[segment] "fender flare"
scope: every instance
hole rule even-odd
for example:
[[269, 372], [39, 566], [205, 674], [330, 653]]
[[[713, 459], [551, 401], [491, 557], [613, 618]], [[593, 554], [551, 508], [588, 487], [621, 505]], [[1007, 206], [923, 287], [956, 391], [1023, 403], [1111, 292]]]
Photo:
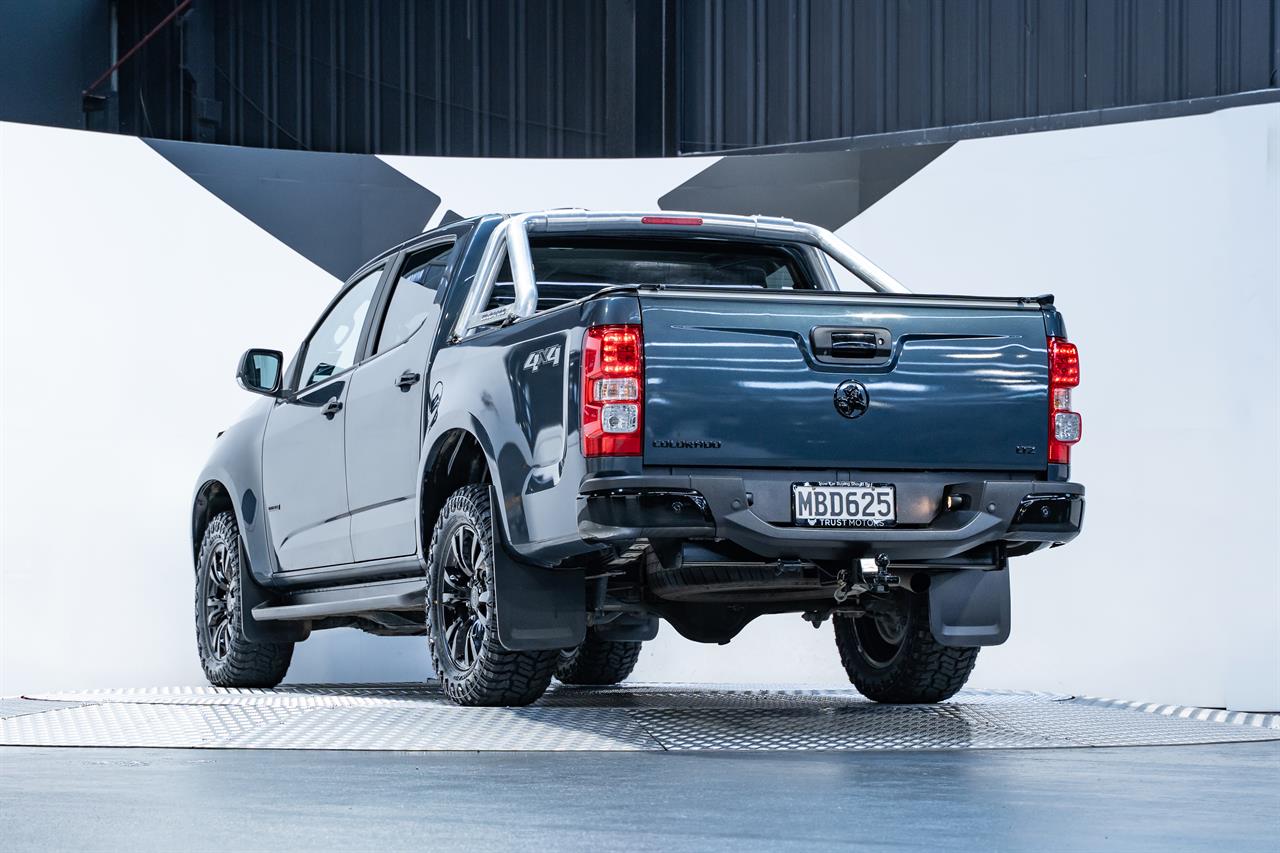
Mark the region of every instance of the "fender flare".
[[424, 516], [426, 493], [427, 474], [436, 463], [444, 449], [449, 435], [455, 432], [462, 432], [476, 441], [484, 455], [489, 477], [499, 496], [495, 508], [503, 536], [509, 541], [507, 510], [495, 453], [489, 433], [475, 416], [466, 411], [442, 416], [434, 421], [423, 443], [423, 450], [420, 454], [418, 469], [415, 522], [417, 529], [417, 541], [418, 555], [425, 566], [426, 558], [426, 537], [430, 532], [423, 527], [427, 524], [434, 524], [434, 519], [426, 520]]
[[233, 477], [224, 469], [209, 465], [201, 474], [191, 502], [192, 511], [191, 522], [193, 573], [198, 570], [198, 559], [201, 542], [198, 533], [201, 513], [212, 489], [216, 486], [226, 493], [240, 536], [240, 569], [241, 625], [245, 637], [255, 642], [296, 642], [306, 639], [309, 632], [305, 623], [283, 622], [261, 623], [250, 616], [253, 608], [270, 600], [269, 592], [259, 581], [258, 575], [265, 565], [268, 577], [273, 559], [265, 510], [253, 489], [241, 490]]

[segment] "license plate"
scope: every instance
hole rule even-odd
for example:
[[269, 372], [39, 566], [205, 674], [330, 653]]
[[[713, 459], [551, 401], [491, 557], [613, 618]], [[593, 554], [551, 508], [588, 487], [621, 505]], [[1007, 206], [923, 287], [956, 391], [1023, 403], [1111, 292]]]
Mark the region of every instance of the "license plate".
[[809, 482], [792, 484], [793, 524], [814, 527], [879, 527], [891, 525], [896, 521], [895, 486], [888, 484], [833, 482]]

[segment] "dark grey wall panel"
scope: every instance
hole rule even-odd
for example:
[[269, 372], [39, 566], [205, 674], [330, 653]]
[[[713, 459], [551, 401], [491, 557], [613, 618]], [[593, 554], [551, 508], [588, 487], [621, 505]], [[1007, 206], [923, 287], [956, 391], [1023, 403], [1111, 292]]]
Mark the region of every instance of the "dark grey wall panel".
[[110, 64], [113, 9], [120, 53], [142, 40], [181, 0], [0, 2], [0, 118], [112, 130], [148, 137], [333, 152], [479, 156], [622, 156], [711, 151], [1023, 119], [1225, 95], [1280, 86], [1280, 0], [197, 0], [124, 65], [100, 113], [80, 114], [80, 90]]
[[1280, 85], [1280, 0], [678, 0], [680, 151], [713, 151], [1045, 115], [1235, 93]]
[[36, 3], [29, 0], [0, 0], [0, 120], [69, 127], [84, 127], [81, 92], [110, 65], [110, 30], [107, 4], [101, 0], [61, 0], [55, 3]]
[[[245, 146], [389, 154], [523, 156], [594, 156], [603, 154], [605, 139], [605, 5], [597, 0], [262, 0], [200, 0], [180, 23], [158, 36], [121, 76], [121, 131], [147, 136], [204, 140]], [[122, 45], [138, 40], [174, 6], [163, 0], [121, 0], [119, 9]], [[191, 41], [209, 42], [211, 62], [206, 70], [191, 66]], [[211, 115], [212, 134], [199, 137], [191, 121], [202, 105]]]

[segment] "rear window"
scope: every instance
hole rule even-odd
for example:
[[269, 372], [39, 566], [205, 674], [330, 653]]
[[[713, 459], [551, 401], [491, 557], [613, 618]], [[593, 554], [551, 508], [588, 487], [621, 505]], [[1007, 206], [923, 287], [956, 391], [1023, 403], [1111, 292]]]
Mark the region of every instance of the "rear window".
[[[628, 238], [538, 238], [531, 238], [531, 255], [539, 289], [538, 311], [587, 296], [606, 287], [618, 285], [663, 285], [670, 286], [756, 288], [783, 290], [814, 289], [799, 255], [783, 247], [701, 239], [663, 240]], [[514, 295], [509, 261], [499, 273], [488, 308], [512, 304]]]

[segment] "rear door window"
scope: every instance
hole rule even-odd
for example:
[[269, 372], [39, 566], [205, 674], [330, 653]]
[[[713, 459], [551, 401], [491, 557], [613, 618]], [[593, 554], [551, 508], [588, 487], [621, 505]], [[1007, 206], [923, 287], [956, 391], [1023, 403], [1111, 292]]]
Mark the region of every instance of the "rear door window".
[[394, 284], [378, 337], [375, 352], [379, 353], [391, 349], [409, 338], [422, 326], [425, 319], [435, 310], [438, 289], [452, 257], [454, 242], [443, 245], [435, 246], [409, 256]]

